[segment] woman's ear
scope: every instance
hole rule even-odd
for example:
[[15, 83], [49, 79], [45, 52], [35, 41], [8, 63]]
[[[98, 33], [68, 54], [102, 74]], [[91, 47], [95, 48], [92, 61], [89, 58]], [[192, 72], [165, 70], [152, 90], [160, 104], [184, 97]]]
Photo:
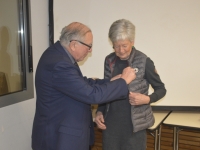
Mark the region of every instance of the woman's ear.
[[132, 46], [134, 46], [134, 41], [131, 41]]

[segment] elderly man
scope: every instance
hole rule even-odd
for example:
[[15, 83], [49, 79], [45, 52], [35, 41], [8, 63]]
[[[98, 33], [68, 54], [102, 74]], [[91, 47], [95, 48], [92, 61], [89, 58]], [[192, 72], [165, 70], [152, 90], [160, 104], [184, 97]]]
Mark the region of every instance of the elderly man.
[[122, 74], [116, 76], [110, 79], [96, 79], [96, 80], [89, 78], [83, 76], [76, 62], [82, 61], [86, 57], [88, 53], [92, 51], [93, 36], [91, 30], [82, 23], [74, 22], [63, 28], [61, 33], [60, 40], [46, 50], [41, 57], [37, 67], [35, 81], [37, 98], [36, 103], [36, 109], [32, 134], [32, 148], [35, 150], [88, 150], [89, 145], [94, 141], [92, 133], [93, 133], [93, 127], [91, 113], [90, 104], [94, 104], [103, 103], [122, 98], [126, 98], [128, 94], [128, 84], [136, 78], [134, 69], [128, 67], [123, 70]]

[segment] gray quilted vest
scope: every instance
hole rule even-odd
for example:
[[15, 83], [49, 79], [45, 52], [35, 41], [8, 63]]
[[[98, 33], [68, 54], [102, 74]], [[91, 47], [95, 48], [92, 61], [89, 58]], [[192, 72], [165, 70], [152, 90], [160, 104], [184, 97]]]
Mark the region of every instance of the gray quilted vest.
[[[132, 51], [128, 60], [129, 64], [132, 68], [137, 68], [138, 71], [136, 75], [136, 79], [132, 81], [129, 85], [129, 91], [143, 94], [148, 95], [149, 84], [145, 78], [144, 79], [145, 72], [146, 60], [147, 56], [143, 53], [137, 50], [133, 47]], [[155, 121], [151, 107], [149, 104], [144, 104], [146, 105], [131, 106], [131, 116], [133, 127], [133, 132], [135, 132], [146, 129], [150, 127], [154, 124]], [[105, 64], [105, 71], [104, 78], [108, 78], [112, 77], [112, 73], [115, 65], [115, 62], [117, 58], [115, 54], [116, 53], [113, 53], [108, 56], [107, 56]], [[107, 104], [106, 110], [106, 114], [109, 110], [109, 104]]]

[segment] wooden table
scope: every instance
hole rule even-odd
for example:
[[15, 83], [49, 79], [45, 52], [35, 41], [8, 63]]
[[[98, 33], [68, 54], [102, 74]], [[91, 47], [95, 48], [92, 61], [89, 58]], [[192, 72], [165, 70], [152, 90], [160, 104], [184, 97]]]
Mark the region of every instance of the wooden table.
[[161, 125], [166, 118], [170, 113], [170, 111], [153, 111], [154, 116], [155, 118], [155, 122], [153, 126], [147, 129], [148, 133], [149, 131], [151, 135], [154, 136], [154, 149], [156, 150], [160, 150], [160, 146], [161, 130]]
[[178, 150], [179, 133], [179, 132], [185, 128], [190, 129], [200, 130], [200, 112], [196, 111], [195, 112], [189, 111], [172, 111], [169, 116], [164, 120], [163, 124], [169, 125], [174, 127], [174, 135], [173, 142], [174, 140], [173, 148], [174, 150]]

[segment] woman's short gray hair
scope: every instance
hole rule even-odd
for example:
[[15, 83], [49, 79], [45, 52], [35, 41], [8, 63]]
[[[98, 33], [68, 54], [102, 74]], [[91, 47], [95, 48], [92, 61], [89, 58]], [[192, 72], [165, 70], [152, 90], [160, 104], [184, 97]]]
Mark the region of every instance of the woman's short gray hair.
[[84, 40], [86, 33], [91, 32], [91, 29], [85, 25], [81, 23], [77, 22], [73, 22], [67, 26], [64, 27], [61, 32], [60, 40], [61, 44], [65, 44], [67, 45], [69, 44], [71, 40], [82, 40], [80, 41]]
[[129, 20], [123, 19], [119, 19], [121, 20], [114, 21], [109, 30], [109, 38], [111, 41], [113, 43], [119, 40], [123, 40], [127, 39], [131, 41], [134, 41], [135, 35], [135, 27]]

